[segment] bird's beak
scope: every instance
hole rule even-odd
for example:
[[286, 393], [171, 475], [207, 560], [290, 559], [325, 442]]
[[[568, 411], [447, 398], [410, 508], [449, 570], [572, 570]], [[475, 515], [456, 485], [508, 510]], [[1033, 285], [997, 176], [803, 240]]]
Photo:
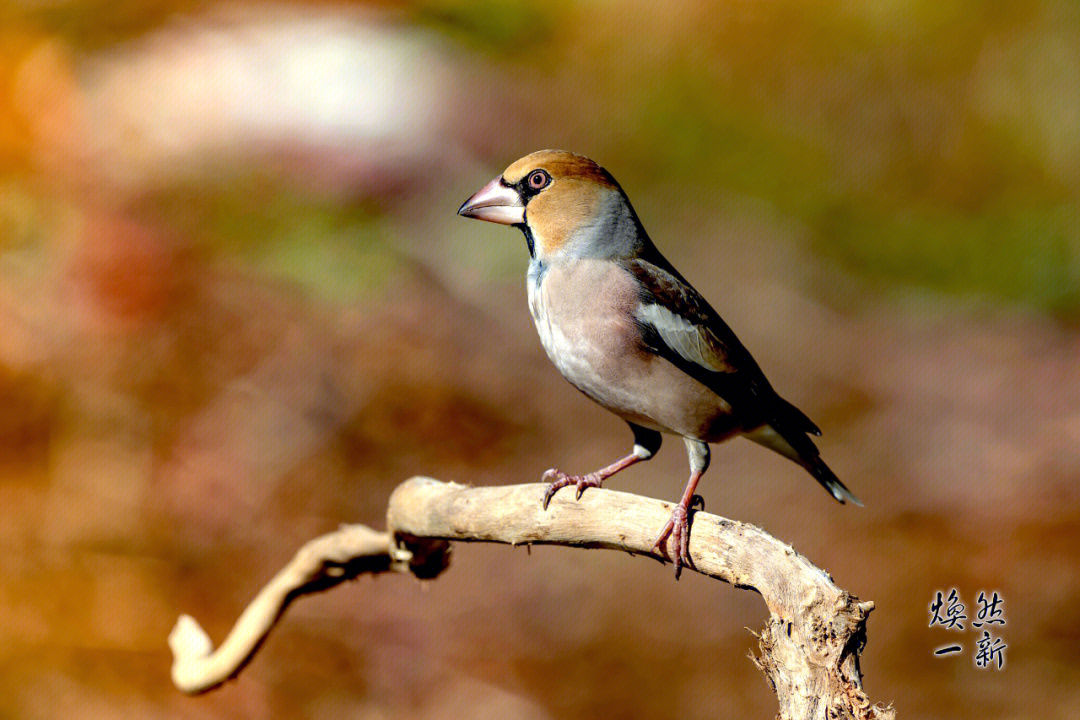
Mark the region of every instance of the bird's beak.
[[500, 175], [485, 185], [462, 205], [457, 214], [462, 216], [507, 225], [523, 224], [525, 220], [525, 208], [517, 191], [505, 183]]

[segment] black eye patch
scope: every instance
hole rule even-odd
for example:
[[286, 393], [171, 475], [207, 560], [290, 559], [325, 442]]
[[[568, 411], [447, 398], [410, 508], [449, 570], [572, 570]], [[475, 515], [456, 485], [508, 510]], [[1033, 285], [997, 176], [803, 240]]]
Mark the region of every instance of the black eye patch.
[[525, 203], [531, 198], [550, 185], [552, 179], [549, 173], [542, 169], [537, 169], [530, 172], [517, 183], [516, 187]]

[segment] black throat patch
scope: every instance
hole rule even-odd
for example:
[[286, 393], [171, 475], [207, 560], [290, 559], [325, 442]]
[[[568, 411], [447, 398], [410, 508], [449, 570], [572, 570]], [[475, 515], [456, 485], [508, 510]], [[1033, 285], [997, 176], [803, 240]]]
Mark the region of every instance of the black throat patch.
[[530, 258], [535, 258], [535, 241], [531, 230], [525, 222], [520, 224], [516, 225], [524, 234]]

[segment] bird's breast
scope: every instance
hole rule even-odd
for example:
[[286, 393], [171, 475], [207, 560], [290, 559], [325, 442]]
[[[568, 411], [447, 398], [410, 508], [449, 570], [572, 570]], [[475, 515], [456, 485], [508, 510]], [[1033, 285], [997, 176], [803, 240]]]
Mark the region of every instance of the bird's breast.
[[637, 287], [633, 279], [613, 263], [579, 259], [570, 266], [535, 267], [530, 273], [528, 288], [530, 310], [542, 344], [548, 356], [567, 380], [601, 404], [625, 404], [627, 398], [619, 398], [620, 377], [635, 361], [634, 355], [642, 353], [641, 336], [632, 313], [637, 301]]
[[726, 417], [731, 410], [718, 396], [646, 347], [634, 313], [639, 303], [640, 287], [634, 278], [615, 262], [579, 259], [570, 264], [545, 266], [535, 262], [529, 272], [528, 293], [530, 310], [543, 347], [556, 368], [573, 385], [596, 402], [629, 421], [659, 430], [712, 440], [728, 433]]

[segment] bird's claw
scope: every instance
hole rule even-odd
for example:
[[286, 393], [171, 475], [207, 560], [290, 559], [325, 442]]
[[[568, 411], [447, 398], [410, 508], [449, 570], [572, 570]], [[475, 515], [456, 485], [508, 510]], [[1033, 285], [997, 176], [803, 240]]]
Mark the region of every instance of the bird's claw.
[[669, 557], [664, 545], [670, 536], [673, 549], [671, 558], [675, 566], [676, 580], [680, 577], [682, 567], [691, 565], [688, 549], [689, 533], [689, 523], [687, 509], [680, 504], [676, 506], [669, 519], [656, 538], [652, 546], [652, 551], [657, 551], [666, 558]]
[[597, 473], [591, 473], [579, 476], [571, 476], [555, 468], [546, 471], [542, 476], [542, 481], [550, 483], [545, 493], [543, 501], [543, 509], [547, 510], [550, 500], [558, 490], [571, 485], [576, 485], [576, 499], [580, 500], [585, 490], [590, 487], [601, 487], [603, 480]]

